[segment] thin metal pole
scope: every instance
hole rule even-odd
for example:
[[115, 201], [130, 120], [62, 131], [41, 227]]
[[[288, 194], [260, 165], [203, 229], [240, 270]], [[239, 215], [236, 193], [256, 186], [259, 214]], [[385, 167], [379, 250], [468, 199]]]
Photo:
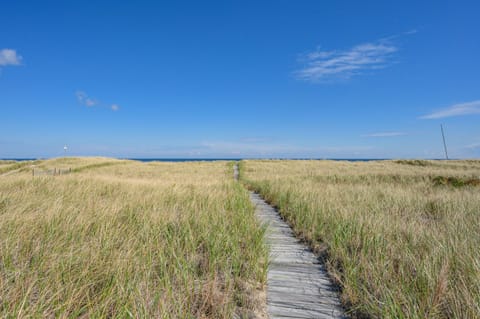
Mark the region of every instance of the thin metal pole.
[[442, 123], [441, 126], [441, 130], [443, 141], [445, 153], [445, 156], [447, 160], [449, 159], [448, 156], [447, 147], [445, 139], [445, 137]]

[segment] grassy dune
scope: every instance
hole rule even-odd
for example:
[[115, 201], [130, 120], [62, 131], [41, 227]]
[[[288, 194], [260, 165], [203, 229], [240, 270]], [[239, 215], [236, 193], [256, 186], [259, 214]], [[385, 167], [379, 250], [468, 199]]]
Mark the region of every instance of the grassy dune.
[[100, 158], [88, 159], [55, 159], [37, 163], [36, 168], [72, 168], [72, 173], [65, 175], [32, 177], [31, 172], [27, 170], [0, 177], [0, 316], [8, 318], [85, 317], [137, 318], [142, 317], [171, 318], [228, 318], [235, 314], [251, 314], [260, 307], [256, 297], [265, 280], [266, 252], [263, 242], [263, 230], [258, 227], [246, 191], [232, 181], [232, 165], [226, 162], [194, 163], [143, 163]]
[[380, 318], [480, 318], [480, 161], [388, 161], [361, 163], [321, 161], [244, 161], [241, 165], [241, 178], [250, 187], [262, 193], [269, 201], [278, 206], [283, 216], [310, 245], [325, 257], [329, 271], [342, 288], [342, 298], [354, 316]]
[[36, 161], [21, 161], [19, 162], [7, 160], [0, 160], [0, 175], [6, 174], [12, 171], [20, 169], [25, 169], [30, 166], [38, 162]]

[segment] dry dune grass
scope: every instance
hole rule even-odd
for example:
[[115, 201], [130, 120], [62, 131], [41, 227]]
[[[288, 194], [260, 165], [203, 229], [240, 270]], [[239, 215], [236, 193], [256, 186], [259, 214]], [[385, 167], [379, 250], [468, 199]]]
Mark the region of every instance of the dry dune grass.
[[9, 165], [16, 163], [15, 161], [9, 160], [0, 160], [0, 169], [7, 167]]
[[227, 318], [234, 314], [249, 314], [260, 306], [251, 297], [264, 282], [267, 252], [263, 242], [263, 230], [258, 226], [246, 191], [232, 181], [232, 166], [226, 162], [184, 163], [143, 163], [99, 158], [85, 159], [55, 159], [37, 163], [37, 168], [71, 167], [73, 172], [67, 175], [32, 177], [28, 170], [0, 178], [0, 317], [28, 317], [49, 318], [86, 317]]
[[15, 170], [24, 169], [29, 166], [33, 165], [37, 161], [23, 161], [19, 162], [7, 160], [0, 160], [0, 175], [8, 174], [10, 172]]
[[244, 161], [241, 165], [241, 178], [252, 188], [263, 194], [269, 201], [278, 206], [282, 214], [292, 225], [298, 234], [304, 238], [319, 252], [323, 252], [330, 272], [342, 288], [342, 298], [354, 316], [380, 318], [480, 318], [480, 184], [480, 161], [385, 161], [362, 163], [319, 161]]

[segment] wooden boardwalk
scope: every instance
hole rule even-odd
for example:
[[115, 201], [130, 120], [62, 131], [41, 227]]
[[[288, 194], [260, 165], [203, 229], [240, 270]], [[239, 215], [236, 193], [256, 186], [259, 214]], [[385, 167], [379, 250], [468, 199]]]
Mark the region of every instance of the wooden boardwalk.
[[[290, 227], [282, 219], [276, 210], [268, 204], [258, 194], [251, 192], [250, 197], [256, 208], [256, 213], [260, 221], [267, 226], [266, 240], [270, 248], [270, 260], [267, 277], [267, 311], [270, 318], [347, 318], [344, 313], [336, 289], [332, 284], [324, 266], [307, 246], [296, 239]], [[238, 178], [238, 168], [235, 167], [235, 177]]]

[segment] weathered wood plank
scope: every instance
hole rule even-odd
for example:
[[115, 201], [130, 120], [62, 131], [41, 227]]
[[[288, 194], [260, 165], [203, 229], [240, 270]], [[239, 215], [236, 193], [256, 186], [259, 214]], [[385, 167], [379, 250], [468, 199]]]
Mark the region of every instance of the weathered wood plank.
[[293, 231], [282, 219], [274, 208], [269, 205], [257, 194], [250, 193], [251, 201], [255, 204], [257, 216], [261, 222], [267, 225], [266, 239], [270, 249], [270, 262], [267, 277], [267, 310], [270, 318], [346, 318], [339, 299], [338, 293], [332, 284], [324, 266], [308, 247], [295, 238]]
[[[347, 318], [344, 313], [336, 289], [332, 284], [324, 266], [308, 247], [295, 238], [293, 231], [282, 219], [276, 210], [265, 202], [258, 194], [250, 193], [251, 201], [255, 204], [257, 216], [262, 223], [267, 225], [266, 239], [270, 249], [270, 262], [267, 277], [267, 311], [271, 319], [294, 318], [303, 319], [318, 318]], [[238, 181], [238, 166], [234, 165], [234, 178]]]

